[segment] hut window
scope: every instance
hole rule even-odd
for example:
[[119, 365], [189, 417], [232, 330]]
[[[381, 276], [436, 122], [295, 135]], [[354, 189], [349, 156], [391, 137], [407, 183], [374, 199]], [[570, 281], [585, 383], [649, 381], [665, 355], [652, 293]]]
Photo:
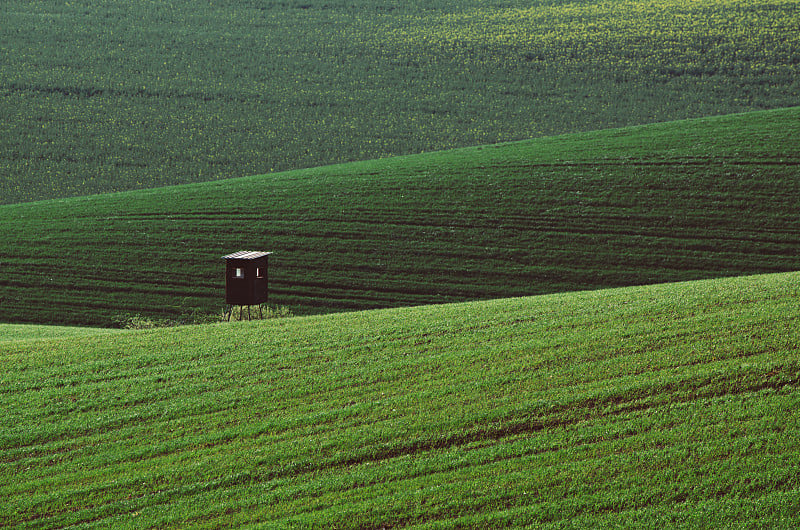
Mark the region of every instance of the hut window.
[[256, 274], [257, 278], [264, 278], [264, 268], [258, 267], [256, 270]]
[[234, 273], [234, 278], [244, 278], [245, 274], [244, 273], [244, 268], [235, 268]]

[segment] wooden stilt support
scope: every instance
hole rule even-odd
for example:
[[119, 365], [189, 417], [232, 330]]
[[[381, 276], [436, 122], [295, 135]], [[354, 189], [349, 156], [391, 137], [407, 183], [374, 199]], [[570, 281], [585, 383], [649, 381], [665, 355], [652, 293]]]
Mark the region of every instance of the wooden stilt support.
[[[231, 321], [233, 313], [236, 307], [239, 307], [239, 315], [238, 320], [243, 322], [244, 318], [245, 308], [246, 306], [247, 320], [253, 320], [255, 315], [250, 305], [242, 305], [238, 306], [232, 305], [227, 305], [223, 315], [223, 319], [229, 322]], [[257, 305], [258, 311], [257, 319], [264, 320], [265, 305], [268, 312], [268, 306], [262, 303]]]

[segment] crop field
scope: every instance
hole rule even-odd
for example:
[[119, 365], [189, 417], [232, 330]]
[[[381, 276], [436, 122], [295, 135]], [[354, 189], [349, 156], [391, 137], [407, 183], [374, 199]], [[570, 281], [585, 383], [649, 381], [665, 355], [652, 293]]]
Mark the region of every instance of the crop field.
[[483, 0], [404, 2], [365, 0], [231, 0], [200, 2], [192, 0], [4, 0], [0, 45], [0, 204], [220, 179], [566, 133], [797, 105], [800, 97], [800, 6], [798, 0], [611, 0], [589, 1]]
[[0, 322], [111, 326], [121, 314], [193, 323], [198, 315], [221, 314], [224, 304], [223, 254], [246, 249], [274, 251], [270, 264], [270, 302], [301, 314], [473, 300], [748, 274], [800, 270], [800, 107], [562, 136], [167, 188], [0, 206]]
[[500, 300], [304, 317], [249, 323], [218, 324], [0, 343], [0, 499], [0, 525], [21, 528], [101, 527], [172, 528], [213, 528], [253, 525], [294, 528], [443, 528], [525, 526], [540, 528], [635, 526], [639, 527], [796, 528], [800, 512], [800, 272]]
[[23, 341], [31, 341], [39, 339], [50, 339], [60, 337], [70, 337], [88, 335], [94, 336], [106, 333], [111, 333], [115, 331], [110, 329], [102, 329], [82, 327], [56, 326], [15, 324], [0, 324], [0, 342]]

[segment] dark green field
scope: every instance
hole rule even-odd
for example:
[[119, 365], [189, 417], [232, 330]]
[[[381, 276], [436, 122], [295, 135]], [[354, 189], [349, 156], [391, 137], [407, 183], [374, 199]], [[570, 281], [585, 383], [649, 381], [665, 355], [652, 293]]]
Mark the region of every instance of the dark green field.
[[565, 133], [798, 105], [800, 101], [800, 7], [797, 1], [713, 0], [692, 1], [434, 0], [422, 2], [391, 2], [384, 0], [103, 0], [3, 0], [0, 27], [0, 204], [218, 179]]
[[237, 527], [291, 528], [606, 528], [796, 528], [800, 515], [800, 273], [791, 273], [526, 298], [307, 317], [255, 323], [235, 323], [0, 342], [0, 526], [20, 528], [210, 528]]
[[136, 313], [155, 319], [190, 320], [199, 314], [220, 313], [223, 306], [223, 254], [246, 249], [275, 251], [271, 264], [271, 304], [290, 306], [296, 314], [423, 304], [800, 269], [800, 108], [795, 108], [571, 135], [168, 188], [0, 206], [0, 322], [112, 325], [117, 316]]

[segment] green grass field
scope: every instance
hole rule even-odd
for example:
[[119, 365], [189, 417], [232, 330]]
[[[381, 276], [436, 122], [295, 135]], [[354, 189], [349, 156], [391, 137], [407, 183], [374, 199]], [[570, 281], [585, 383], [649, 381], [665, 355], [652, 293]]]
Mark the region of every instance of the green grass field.
[[224, 303], [223, 254], [246, 249], [275, 251], [270, 268], [270, 301], [301, 314], [495, 298], [800, 269], [800, 107], [561, 136], [167, 188], [0, 206], [0, 322], [111, 326], [120, 315], [191, 321], [192, 315], [221, 314]]
[[37, 325], [9, 324], [0, 324], [0, 342], [23, 341], [29, 341], [41, 339], [47, 339], [88, 335], [95, 335], [112, 332], [113, 330], [82, 327], [55, 326]]
[[[6, 0], [0, 18], [0, 416], [0, 527], [21, 528], [601, 528], [797, 528], [800, 517], [800, 109], [800, 1], [710, 0], [474, 0], [401, 3], [378, 0], [68, 0]], [[300, 316], [253, 322], [223, 322], [223, 254], [249, 249], [270, 251], [270, 304]], [[112, 330], [128, 324], [159, 329]]]
[[796, 0], [690, 0], [630, 1], [433, 0], [403, 3], [371, 0], [231, 0], [198, 2], [194, 0], [4, 0], [0, 41], [0, 204], [218, 179], [566, 133], [797, 105], [800, 94], [800, 3]]
[[344, 528], [583, 527], [795, 528], [800, 514], [800, 390], [800, 273], [788, 273], [468, 303], [302, 317], [252, 323], [218, 324], [0, 343], [0, 474], [0, 525], [22, 528], [100, 527], [171, 528], [269, 527]]

